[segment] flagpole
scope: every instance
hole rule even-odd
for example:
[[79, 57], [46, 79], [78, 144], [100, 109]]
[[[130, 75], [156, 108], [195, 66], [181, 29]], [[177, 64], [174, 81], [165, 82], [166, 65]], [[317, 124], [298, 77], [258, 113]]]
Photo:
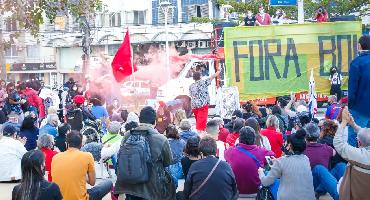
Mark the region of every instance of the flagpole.
[[[131, 40], [130, 43], [131, 59], [130, 57], [131, 61], [131, 68], [132, 72], [133, 86], [135, 86], [136, 77], [135, 76], [134, 71], [135, 73], [134, 68], [134, 54], [133, 49], [131, 45]], [[137, 98], [136, 94], [136, 90], [134, 87], [133, 99], [134, 97], [134, 108], [135, 112], [137, 111], [138, 107], [138, 101], [136, 100]], [[129, 31], [128, 27], [126, 27], [126, 31], [130, 34], [128, 31]]]

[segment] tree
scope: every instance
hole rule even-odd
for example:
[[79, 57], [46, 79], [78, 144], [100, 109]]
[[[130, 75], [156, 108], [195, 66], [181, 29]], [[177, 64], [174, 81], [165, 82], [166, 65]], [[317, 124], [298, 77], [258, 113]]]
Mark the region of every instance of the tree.
[[[5, 20], [14, 20], [18, 24], [21, 29], [28, 31], [34, 36], [37, 37], [39, 32], [40, 25], [44, 23], [44, 19], [43, 15], [45, 14], [48, 20], [53, 23], [56, 17], [70, 14], [78, 20], [81, 16], [89, 15], [97, 10], [101, 9], [102, 4], [101, 0], [0, 0], [0, 16], [7, 16]], [[2, 28], [0, 25], [0, 65], [2, 66], [1, 73], [3, 79], [6, 79], [6, 71], [4, 63], [4, 56], [5, 44], [2, 40]], [[13, 34], [12, 36], [17, 36], [17, 34]]]

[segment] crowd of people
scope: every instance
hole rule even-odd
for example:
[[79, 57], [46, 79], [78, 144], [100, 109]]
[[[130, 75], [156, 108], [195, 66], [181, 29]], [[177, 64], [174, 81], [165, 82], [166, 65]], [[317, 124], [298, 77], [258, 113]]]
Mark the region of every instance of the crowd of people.
[[[165, 102], [160, 102], [157, 108], [147, 106], [141, 109], [139, 113], [129, 112], [122, 108], [118, 99], [112, 99], [108, 102], [100, 94], [88, 94], [71, 79], [65, 85], [65, 90], [61, 93], [61, 107], [49, 103], [37, 94], [43, 88], [36, 80], [18, 84], [1, 82], [0, 87], [2, 109], [0, 115], [2, 125], [0, 139], [0, 182], [20, 183], [13, 188], [12, 199], [16, 200], [43, 199], [65, 199], [69, 200], [92, 199], [101, 199], [111, 192], [112, 199], [140, 200], [145, 199], [189, 199], [196, 200], [213, 199], [228, 200], [243, 197], [258, 197], [268, 194], [267, 199], [308, 199], [318, 199], [321, 195], [328, 194], [335, 200], [342, 199], [368, 199], [367, 187], [370, 182], [370, 112], [367, 105], [369, 101], [363, 93], [369, 92], [370, 36], [362, 36], [359, 41], [360, 55], [352, 62], [349, 75], [349, 96], [339, 99], [334, 95], [329, 97], [329, 105], [324, 119], [316, 119], [309, 111], [308, 105], [302, 100], [297, 100], [293, 94], [288, 98], [279, 98], [275, 105], [268, 107], [260, 107], [251, 102], [247, 102], [233, 112], [231, 120], [222, 119], [219, 115], [209, 119], [208, 112], [209, 98], [208, 87], [219, 72], [204, 79], [199, 71], [193, 73], [194, 82], [189, 89], [192, 100], [191, 104], [196, 122], [195, 128], [182, 109], [170, 111]], [[179, 178], [185, 180], [183, 191], [178, 191]]]

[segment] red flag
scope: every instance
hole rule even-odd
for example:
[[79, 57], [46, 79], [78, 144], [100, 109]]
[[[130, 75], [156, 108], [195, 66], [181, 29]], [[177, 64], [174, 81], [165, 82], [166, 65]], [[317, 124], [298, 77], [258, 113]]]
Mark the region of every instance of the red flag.
[[137, 67], [132, 63], [132, 54], [131, 50], [129, 32], [127, 31], [123, 42], [117, 52], [112, 62], [112, 71], [115, 78], [117, 82], [120, 82], [132, 74], [134, 69], [134, 72], [137, 71]]

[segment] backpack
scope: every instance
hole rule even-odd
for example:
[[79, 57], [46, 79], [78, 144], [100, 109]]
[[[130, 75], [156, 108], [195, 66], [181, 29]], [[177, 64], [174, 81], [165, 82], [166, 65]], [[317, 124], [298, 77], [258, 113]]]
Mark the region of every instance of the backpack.
[[76, 109], [72, 108], [68, 110], [66, 115], [67, 119], [67, 124], [68, 122], [71, 126], [71, 129], [74, 130], [80, 131], [83, 127], [83, 119], [82, 110], [78, 108]]
[[123, 140], [120, 149], [118, 153], [117, 166], [117, 182], [123, 184], [140, 184], [145, 183], [149, 181], [150, 174], [150, 170], [152, 166], [152, 161], [148, 139], [147, 140], [148, 131], [132, 130], [128, 133], [127, 138]]

